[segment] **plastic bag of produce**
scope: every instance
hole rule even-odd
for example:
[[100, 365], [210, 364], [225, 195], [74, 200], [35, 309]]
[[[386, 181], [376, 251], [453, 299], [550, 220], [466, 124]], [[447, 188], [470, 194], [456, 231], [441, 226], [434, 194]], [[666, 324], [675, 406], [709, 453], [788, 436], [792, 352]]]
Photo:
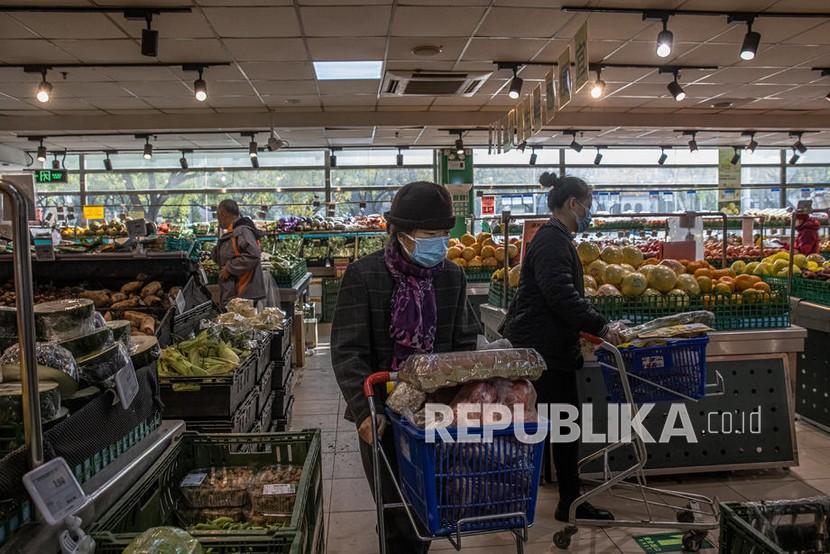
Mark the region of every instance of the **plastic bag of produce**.
[[500, 379], [493, 381], [498, 393], [497, 402], [508, 407], [514, 415], [521, 409], [524, 422], [536, 422], [538, 418], [536, 408], [537, 396], [536, 391], [531, 382], [526, 379], [522, 379], [511, 381]]
[[710, 326], [714, 325], [715, 321], [715, 316], [711, 311], [699, 310], [701, 311], [684, 312], [670, 315], [652, 320], [646, 323], [633, 327], [622, 329], [620, 333], [623, 340], [627, 342], [638, 337], [642, 334], [654, 331], [660, 328], [687, 324], [698, 323]]
[[133, 540], [122, 553], [125, 554], [203, 554], [203, 550], [199, 542], [184, 530], [173, 527], [155, 527], [147, 530]]
[[535, 349], [505, 349], [431, 354], [421, 354], [409, 356], [398, 373], [399, 380], [409, 383], [426, 392], [432, 392], [440, 388], [463, 384], [470, 381], [481, 381], [498, 377], [508, 379], [526, 378], [533, 380], [538, 379], [546, 368], [545, 362]]
[[426, 399], [426, 394], [415, 387], [407, 383], [399, 383], [395, 387], [392, 393], [387, 399], [385, 405], [398, 414], [414, 422], [416, 413], [423, 407]]
[[254, 319], [253, 327], [257, 329], [269, 331], [275, 331], [282, 330], [283, 328], [285, 317], [285, 312], [276, 307], [264, 307]]
[[249, 485], [248, 490], [251, 506], [249, 517], [249, 521], [259, 525], [277, 522], [291, 517], [296, 497], [297, 487], [302, 474], [302, 468], [297, 466], [275, 465], [262, 468], [256, 474]]
[[109, 387], [114, 385], [114, 377], [117, 372], [128, 365], [132, 368], [132, 362], [129, 354], [129, 350], [122, 342], [115, 342], [92, 354], [81, 358], [77, 360], [79, 373], [81, 380], [90, 385], [101, 385]]
[[234, 298], [227, 303], [226, 308], [227, 311], [239, 314], [246, 318], [251, 318], [257, 315], [252, 299]]
[[[79, 373], [76, 361], [68, 350], [54, 343], [36, 343], [35, 349], [39, 378], [55, 380], [61, 384], [63, 394], [72, 394], [66, 389], [71, 388], [77, 389], [77, 384], [79, 380]], [[5, 350], [0, 359], [0, 366], [3, 366], [3, 380], [20, 381], [20, 353], [18, 344], [14, 344]]]
[[186, 475], [180, 483], [179, 488], [183, 497], [191, 508], [224, 508], [245, 506], [248, 500], [248, 487], [255, 472], [250, 468], [241, 466], [239, 467], [219, 467], [193, 470]]
[[62, 341], [91, 333], [95, 329], [94, 322], [95, 310], [93, 300], [80, 298], [78, 299], [69, 299], [40, 303], [34, 306], [36, 333], [39, 340], [48, 341]]

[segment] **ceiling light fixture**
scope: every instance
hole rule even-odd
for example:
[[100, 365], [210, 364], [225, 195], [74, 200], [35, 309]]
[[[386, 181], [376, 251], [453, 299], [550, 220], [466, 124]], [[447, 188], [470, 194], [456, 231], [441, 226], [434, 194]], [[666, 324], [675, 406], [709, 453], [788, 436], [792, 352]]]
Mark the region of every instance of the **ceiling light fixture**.
[[404, 164], [404, 157], [401, 148], [398, 148], [396, 159], [396, 165], [401, 168]]
[[513, 66], [512, 70], [513, 72], [513, 76], [510, 85], [508, 95], [511, 99], [517, 99], [520, 97], [523, 84], [523, 80], [517, 75], [518, 70], [518, 66]]
[[110, 158], [110, 152], [108, 151], [106, 152], [105, 153], [105, 159], [103, 160], [103, 164], [105, 168], [106, 171], [112, 171], [113, 168], [111, 159]]
[[206, 82], [203, 78], [203, 67], [198, 70], [199, 77], [194, 81], [194, 92], [196, 100], [200, 102], [204, 102], [207, 98], [207, 87]]
[[[749, 61], [754, 59], [755, 57], [760, 43], [761, 35], [757, 32], [752, 31], [753, 17], [746, 18], [747, 30], [743, 40], [739, 55], [742, 60]], [[734, 18], [728, 18], [729, 22]]]
[[796, 133], [790, 133], [791, 137], [796, 139], [793, 145], [793, 149], [798, 151], [799, 154], [803, 154], [807, 152], [807, 147], [801, 142], [802, 135], [801, 131]]
[[529, 160], [529, 165], [531, 166], [535, 166], [537, 162], [538, 157], [536, 153], [536, 147], [532, 147], [532, 151]]
[[664, 165], [667, 160], [668, 156], [666, 152], [664, 147], [661, 147], [661, 154], [658, 159], [658, 165], [662, 166], [663, 165]]
[[153, 156], [153, 146], [150, 142], [149, 135], [145, 139], [145, 144], [143, 150], [143, 156], [145, 160], [151, 160]]
[[733, 156], [730, 161], [731, 166], [732, 165], [736, 165], [740, 162], [741, 158], [740, 151], [738, 147], [733, 147]]
[[258, 157], [255, 156], [250, 158], [251, 164], [254, 169], [259, 169], [260, 165], [259, 162]]
[[572, 140], [568, 147], [577, 152], [582, 152], [583, 147], [576, 139], [577, 131], [572, 131], [564, 133], [572, 135]]
[[688, 142], [689, 151], [694, 152], [698, 151], [698, 145], [696, 141], [696, 132], [690, 132], [689, 135], [691, 135], [691, 139]]
[[600, 151], [600, 147], [596, 147], [596, 155], [594, 159], [594, 165], [599, 166], [603, 158], [603, 154]]
[[313, 66], [315, 70], [315, 75], [318, 80], [372, 80], [381, 78], [383, 65], [383, 61], [314, 61]]
[[421, 45], [413, 47], [411, 51], [413, 55], [421, 57], [431, 57], [439, 55], [443, 52], [443, 46], [439, 45]]
[[749, 133], [750, 140], [746, 148], [748, 150], [752, 153], [754, 153], [756, 149], [759, 145], [757, 141], [755, 139], [755, 133]]
[[790, 165], [794, 165], [799, 161], [800, 157], [799, 153], [796, 150], [794, 146], [793, 148], [793, 154], [789, 160], [788, 159], [788, 164]]
[[465, 155], [465, 147], [463, 141], [463, 132], [458, 131], [458, 138], [455, 142], [455, 149], [457, 155]]
[[42, 79], [38, 86], [36, 90], [36, 97], [38, 101], [42, 103], [46, 103], [50, 100], [53, 88], [52, 84], [47, 81], [47, 71], [45, 68], [42, 72]]
[[329, 160], [329, 164], [331, 168], [336, 168], [337, 166], [337, 158], [334, 150], [332, 149], [330, 152]]
[[252, 134], [251, 139], [251, 140], [249, 144], [249, 156], [252, 158], [257, 158], [258, 156], [258, 147], [257, 143], [254, 139], [254, 138]]
[[675, 69], [672, 72], [674, 77], [672, 81], [667, 85], [667, 88], [677, 102], [681, 102], [686, 98], [686, 94], [684, 90], [681, 86], [678, 81], [679, 75], [679, 70]]
[[59, 154], [55, 153], [54, 158], [52, 162], [52, 168], [53, 170], [57, 170], [61, 168], [61, 164], [59, 160], [58, 159], [58, 155]]
[[665, 58], [671, 54], [673, 43], [673, 33], [667, 29], [669, 16], [664, 16], [662, 19], [663, 28], [658, 35], [656, 43], [656, 52], [658, 57]]
[[36, 158], [38, 162], [45, 163], [47, 158], [47, 150], [43, 143], [43, 141], [41, 138], [37, 151]]
[[181, 169], [186, 170], [187, 170], [189, 166], [188, 161], [186, 157], [186, 151], [182, 150], [181, 153], [181, 157], [179, 161]]
[[602, 97], [605, 91], [606, 84], [601, 78], [601, 70], [598, 68], [596, 72], [597, 77], [591, 88], [591, 96], [596, 99]]
[[146, 28], [142, 30], [141, 47], [141, 54], [150, 57], [158, 57], [158, 42], [159, 36], [158, 31], [152, 29], [152, 13], [147, 11], [146, 18]]

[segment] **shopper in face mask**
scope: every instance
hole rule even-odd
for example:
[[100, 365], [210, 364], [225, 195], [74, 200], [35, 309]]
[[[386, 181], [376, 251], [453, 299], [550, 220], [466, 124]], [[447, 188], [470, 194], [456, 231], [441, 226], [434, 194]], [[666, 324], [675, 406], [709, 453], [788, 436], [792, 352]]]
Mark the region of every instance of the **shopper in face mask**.
[[[449, 232], [455, 223], [450, 195], [444, 187], [428, 182], [413, 182], [402, 187], [394, 197], [390, 211], [385, 214], [390, 236], [385, 249], [359, 259], [348, 267], [341, 281], [331, 334], [331, 357], [336, 378], [347, 403], [345, 418], [356, 424], [365, 473], [372, 487], [371, 426], [369, 408], [362, 389], [365, 378], [373, 372], [397, 369], [410, 354], [475, 350], [479, 324], [467, 300], [465, 275], [455, 264], [445, 261]], [[389, 553], [425, 553], [429, 545], [418, 540], [404, 510], [389, 510], [385, 518], [386, 540]], [[382, 470], [385, 503], [399, 502], [387, 472]], [[391, 433], [382, 434], [381, 443], [393, 465], [396, 459]], [[383, 431], [386, 419], [380, 416], [379, 429]], [[382, 402], [386, 395], [375, 398]]]
[[[547, 201], [553, 217], [535, 235], [523, 259], [519, 289], [509, 308], [502, 333], [516, 347], [534, 347], [545, 359], [548, 369], [535, 384], [539, 403], [555, 403], [579, 406], [576, 372], [584, 366], [579, 344], [579, 332], [586, 332], [602, 337], [615, 344], [619, 341], [615, 333], [609, 330], [606, 320], [584, 300], [583, 268], [573, 243], [574, 234], [586, 231], [590, 226], [592, 201], [591, 187], [583, 180], [575, 177], [559, 178], [547, 172], [539, 178], [540, 184], [550, 188]], [[570, 504], [581, 494], [578, 469], [579, 442], [553, 444], [553, 458], [559, 490], [559, 502], [555, 514], [556, 520], [567, 521]], [[577, 508], [576, 518], [614, 519], [610, 513], [586, 503]], [[550, 481], [550, 443], [546, 441], [545, 476]]]

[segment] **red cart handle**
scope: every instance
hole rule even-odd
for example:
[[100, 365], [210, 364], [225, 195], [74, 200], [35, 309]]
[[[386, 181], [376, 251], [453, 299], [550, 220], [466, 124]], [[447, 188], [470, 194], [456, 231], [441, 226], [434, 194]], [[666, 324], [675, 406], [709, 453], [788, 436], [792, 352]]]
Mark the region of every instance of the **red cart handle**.
[[592, 334], [585, 332], [580, 333], [580, 337], [596, 345], [600, 345], [604, 342], [603, 339]]
[[368, 398], [373, 397], [375, 393], [374, 390], [375, 385], [388, 382], [394, 380], [394, 373], [387, 371], [383, 371], [377, 372], [371, 374], [365, 379], [363, 388], [364, 390], [364, 395]]

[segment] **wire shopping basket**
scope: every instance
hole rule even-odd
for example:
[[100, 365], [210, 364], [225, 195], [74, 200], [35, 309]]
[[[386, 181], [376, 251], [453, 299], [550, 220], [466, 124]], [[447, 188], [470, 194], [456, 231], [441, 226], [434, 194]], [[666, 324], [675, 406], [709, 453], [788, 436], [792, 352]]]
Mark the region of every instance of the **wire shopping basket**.
[[[492, 442], [446, 442], [436, 433], [434, 442], [428, 442], [426, 432], [390, 411], [386, 411], [393, 429], [402, 490], [410, 503], [416, 516], [432, 535], [444, 536], [459, 532], [518, 528], [531, 525], [534, 520], [544, 442], [526, 443], [517, 438], [513, 426], [492, 430]], [[523, 425], [524, 432], [531, 437], [537, 433], [537, 423], [528, 422]], [[447, 432], [455, 441], [458, 437], [456, 429], [446, 428]], [[499, 515], [525, 513], [523, 518]]]
[[[651, 346], [620, 348], [619, 351], [625, 364], [633, 399], [636, 403], [667, 401], [682, 399], [699, 399], [706, 395], [706, 348], [709, 341], [708, 335], [689, 339], [668, 339], [665, 344]], [[613, 353], [600, 348], [596, 353], [601, 368], [611, 402], [626, 402], [620, 376]]]

